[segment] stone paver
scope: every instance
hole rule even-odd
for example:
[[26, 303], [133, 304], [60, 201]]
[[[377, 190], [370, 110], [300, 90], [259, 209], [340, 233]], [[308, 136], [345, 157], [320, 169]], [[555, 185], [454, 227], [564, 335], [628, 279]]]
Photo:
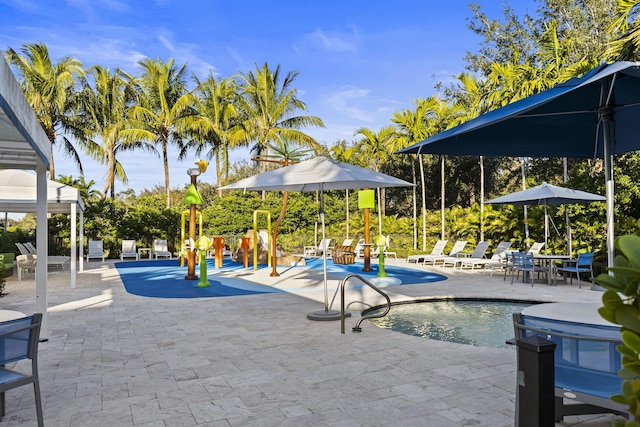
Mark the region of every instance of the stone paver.
[[[340, 334], [340, 323], [307, 321], [306, 314], [323, 308], [322, 273], [298, 268], [282, 270], [280, 277], [269, 277], [270, 269], [222, 272], [222, 276], [237, 277], [280, 288], [284, 293], [222, 298], [182, 299], [145, 298], [126, 293], [112, 262], [93, 262], [78, 277], [77, 289], [69, 289], [69, 272], [49, 273], [48, 342], [41, 344], [39, 367], [46, 425], [67, 427], [102, 426], [225, 426], [324, 426], [339, 427], [380, 426], [513, 426], [515, 402], [515, 351], [455, 344], [408, 336], [377, 328], [365, 322], [361, 333], [350, 332], [358, 317], [357, 305], [350, 310], [355, 315], [347, 320], [347, 334]], [[557, 301], [598, 302], [602, 293], [575, 285], [509, 284], [501, 276], [439, 268], [431, 269], [449, 276], [448, 280], [435, 283], [385, 288], [395, 301], [436, 296], [475, 296]], [[7, 412], [0, 427], [36, 425], [32, 390], [28, 386], [7, 392]], [[35, 310], [35, 281], [8, 278], [5, 297], [0, 300], [0, 307], [29, 313]], [[559, 426], [609, 426], [616, 416], [567, 417]], [[373, 291], [347, 289], [347, 301], [358, 299], [374, 305], [383, 300]], [[330, 299], [341, 278], [329, 276]], [[405, 265], [402, 259], [387, 262]]]

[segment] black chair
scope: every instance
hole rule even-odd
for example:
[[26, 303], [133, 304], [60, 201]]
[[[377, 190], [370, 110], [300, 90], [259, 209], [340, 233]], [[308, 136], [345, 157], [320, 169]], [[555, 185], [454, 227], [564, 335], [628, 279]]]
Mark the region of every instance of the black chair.
[[[33, 384], [34, 389], [38, 426], [43, 427], [43, 414], [39, 383], [37, 358], [39, 338], [42, 319], [42, 313], [35, 313], [34, 315], [0, 323], [0, 417], [5, 415], [5, 398], [4, 393], [8, 390], [28, 384]], [[5, 366], [24, 359], [30, 359], [32, 364], [30, 373], [23, 373], [8, 368]]]

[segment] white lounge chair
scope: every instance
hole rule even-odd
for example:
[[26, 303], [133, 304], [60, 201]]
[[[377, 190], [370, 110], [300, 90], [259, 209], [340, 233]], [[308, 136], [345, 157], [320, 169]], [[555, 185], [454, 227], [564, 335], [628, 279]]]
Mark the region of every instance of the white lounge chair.
[[323, 239], [318, 246], [304, 246], [304, 256], [309, 257], [318, 256], [325, 252], [327, 257], [331, 257], [333, 246], [331, 246], [332, 239]]
[[430, 263], [435, 266], [440, 262], [444, 267], [444, 262], [449, 258], [455, 257], [459, 257], [462, 253], [467, 244], [467, 241], [459, 240], [454, 243], [454, 244], [448, 255], [428, 255], [424, 257], [423, 264], [426, 265]]
[[414, 262], [416, 263], [425, 261], [426, 257], [433, 256], [442, 256], [445, 248], [449, 240], [438, 240], [433, 247], [430, 254], [421, 254], [411, 255], [407, 257], [406, 262], [409, 263]]
[[19, 242], [15, 242], [15, 244], [19, 251], [21, 255], [27, 255], [31, 253], [25, 246], [24, 244]]
[[[393, 255], [394, 258], [398, 258], [396, 252], [388, 250], [390, 243], [390, 237], [388, 234], [385, 238], [385, 242], [384, 251], [385, 257]], [[375, 246], [372, 250], [371, 252], [371, 256], [374, 257], [379, 257], [379, 246]]]
[[104, 257], [103, 240], [90, 240], [88, 243], [88, 252], [86, 258], [88, 263], [91, 258], [97, 259], [98, 257], [103, 263], [105, 256]]
[[543, 242], [534, 242], [531, 246], [526, 252], [527, 252], [535, 256], [535, 255], [539, 255], [538, 254], [544, 246], [546, 244]]
[[461, 264], [465, 259], [472, 258], [479, 259], [483, 258], [489, 246], [490, 242], [484, 241], [480, 241], [477, 245], [473, 252], [469, 256], [465, 256], [464, 257], [462, 253], [458, 254], [461, 256], [452, 257], [448, 257], [443, 260], [443, 266], [451, 265], [454, 268]]
[[157, 261], [159, 257], [163, 257], [167, 258], [172, 259], [172, 253], [168, 249], [168, 245], [167, 240], [161, 240], [157, 239], [153, 241], [153, 254]]
[[122, 262], [126, 258], [134, 258], [139, 261], [139, 255], [136, 249], [136, 244], [135, 240], [122, 240], [122, 248], [120, 257]]
[[463, 258], [460, 264], [460, 268], [469, 268], [474, 269], [477, 267], [492, 268], [496, 267], [499, 268], [503, 268], [506, 264], [506, 257], [505, 253], [511, 246], [513, 242], [503, 241], [498, 244], [494, 252], [494, 253], [490, 259], [482, 258]]

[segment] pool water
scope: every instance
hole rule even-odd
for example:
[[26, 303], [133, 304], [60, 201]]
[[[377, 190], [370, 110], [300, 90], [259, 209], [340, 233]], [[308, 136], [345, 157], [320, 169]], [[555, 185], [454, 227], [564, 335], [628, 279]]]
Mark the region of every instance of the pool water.
[[510, 347], [505, 342], [514, 337], [512, 314], [536, 303], [533, 302], [483, 300], [450, 300], [423, 301], [393, 305], [388, 315], [382, 318], [368, 320], [374, 325], [406, 334], [444, 341], [488, 347]]

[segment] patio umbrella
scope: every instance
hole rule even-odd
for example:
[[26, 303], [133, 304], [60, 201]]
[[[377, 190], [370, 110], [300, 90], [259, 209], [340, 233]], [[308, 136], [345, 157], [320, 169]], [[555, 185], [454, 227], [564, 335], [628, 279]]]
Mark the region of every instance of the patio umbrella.
[[[325, 239], [324, 205], [323, 190], [337, 190], [371, 188], [407, 186], [414, 185], [394, 177], [350, 164], [320, 156], [302, 162], [252, 176], [222, 187], [221, 189], [232, 189], [278, 191], [320, 191], [320, 208], [319, 212], [322, 226], [322, 239]], [[323, 251], [324, 310], [312, 313], [307, 316], [313, 320], [333, 320], [339, 318], [340, 313], [329, 309], [328, 301], [326, 251]]]
[[613, 186], [611, 156], [640, 149], [640, 119], [640, 63], [630, 62], [617, 62], [598, 66], [581, 77], [571, 79], [550, 89], [499, 108], [399, 151], [399, 153], [472, 155], [526, 157], [544, 157], [603, 158], [606, 184], [608, 265], [613, 266], [614, 250]]
[[[606, 201], [605, 197], [599, 195], [578, 190], [555, 186], [547, 183], [541, 185], [499, 197], [486, 202], [490, 204], [530, 205], [544, 205], [545, 223], [544, 231], [545, 233], [545, 248], [548, 248], [547, 242], [548, 238], [548, 219], [547, 206], [552, 206], [564, 204], [568, 204], [587, 203], [595, 201]], [[568, 244], [570, 248], [570, 234], [569, 233], [569, 240]]]

